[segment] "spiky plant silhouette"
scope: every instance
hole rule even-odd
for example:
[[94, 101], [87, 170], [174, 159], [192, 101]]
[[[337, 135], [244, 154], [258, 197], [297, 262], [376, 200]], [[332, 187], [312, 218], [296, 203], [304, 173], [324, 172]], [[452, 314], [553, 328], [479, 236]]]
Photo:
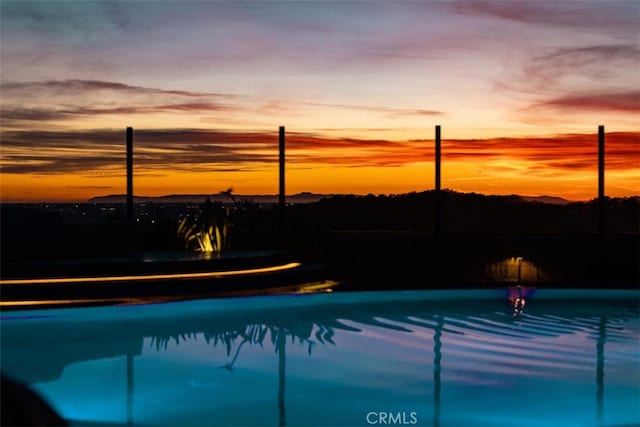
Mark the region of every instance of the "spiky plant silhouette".
[[204, 203], [200, 205], [200, 213], [193, 223], [188, 216], [184, 218], [180, 222], [177, 229], [177, 233], [180, 238], [184, 239], [186, 249], [193, 249], [199, 252], [208, 253], [214, 253], [223, 251], [228, 246], [229, 234], [231, 226], [229, 209], [225, 207], [215, 207], [208, 197]]

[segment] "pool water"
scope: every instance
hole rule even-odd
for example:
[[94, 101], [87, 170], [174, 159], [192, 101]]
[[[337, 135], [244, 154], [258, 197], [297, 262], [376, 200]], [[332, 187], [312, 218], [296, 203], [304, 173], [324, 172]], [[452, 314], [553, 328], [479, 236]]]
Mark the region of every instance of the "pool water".
[[640, 309], [638, 291], [543, 290], [529, 296], [523, 313], [514, 315], [503, 290], [449, 291], [365, 292], [219, 299], [148, 305], [3, 312], [1, 324], [2, 372], [33, 387], [63, 416], [77, 425], [101, 423], [114, 424], [196, 426], [351, 426], [386, 425], [451, 426], [625, 426], [640, 424]]

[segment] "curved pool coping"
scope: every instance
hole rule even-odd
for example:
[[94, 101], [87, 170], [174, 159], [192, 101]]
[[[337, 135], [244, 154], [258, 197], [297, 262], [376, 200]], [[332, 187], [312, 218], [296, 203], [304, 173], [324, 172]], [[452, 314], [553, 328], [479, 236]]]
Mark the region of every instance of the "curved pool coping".
[[303, 263], [283, 251], [235, 251], [206, 257], [201, 254], [183, 253], [153, 253], [134, 259], [96, 259], [43, 263], [22, 263], [3, 270], [0, 280], [0, 310], [15, 309], [87, 305], [111, 305], [231, 296], [293, 292], [307, 292], [334, 287], [336, 282], [331, 281], [325, 268], [316, 264]]

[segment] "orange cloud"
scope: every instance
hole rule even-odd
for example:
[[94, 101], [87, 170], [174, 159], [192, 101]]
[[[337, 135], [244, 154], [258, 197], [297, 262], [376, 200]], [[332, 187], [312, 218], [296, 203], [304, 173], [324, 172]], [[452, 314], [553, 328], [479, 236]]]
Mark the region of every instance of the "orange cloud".
[[[597, 166], [597, 134], [566, 134], [546, 137], [501, 138], [443, 140], [443, 169], [446, 176], [445, 186], [455, 189], [492, 193], [500, 192], [538, 194], [565, 191], [553, 185], [570, 186], [579, 181], [584, 189], [574, 197], [588, 197]], [[166, 191], [190, 193], [204, 181], [217, 183], [221, 187], [240, 182], [247, 192], [276, 192], [262, 183], [276, 179], [277, 147], [277, 132], [227, 132], [186, 129], [156, 130], [134, 131], [135, 169], [138, 183], [143, 183], [147, 194], [157, 194]], [[415, 140], [401, 141], [331, 137], [309, 133], [287, 132], [287, 167], [295, 189], [305, 191], [321, 182], [323, 192], [400, 192], [428, 188], [432, 176], [433, 140]], [[117, 189], [124, 174], [124, 131], [97, 131], [3, 132], [2, 181], [2, 198], [6, 200], [24, 193], [27, 180], [31, 183], [29, 199], [38, 198], [38, 186], [46, 181], [46, 198], [63, 193], [71, 197], [75, 194], [91, 195], [102, 187]], [[606, 135], [606, 164], [609, 184], [614, 185], [613, 195], [626, 195], [640, 192], [640, 186], [633, 180], [640, 175], [640, 133], [613, 132]], [[496, 182], [502, 182], [504, 188], [496, 187]]]
[[[181, 129], [165, 130], [135, 130], [135, 148], [136, 164], [143, 169], [182, 169], [193, 170], [214, 165], [241, 170], [246, 163], [272, 163], [277, 161], [277, 132], [229, 132]], [[60, 131], [38, 132], [15, 131], [3, 132], [3, 173], [32, 173], [51, 174], [115, 168], [122, 163], [124, 152], [124, 131], [105, 131]], [[542, 137], [470, 139], [443, 140], [443, 161], [480, 163], [493, 159], [498, 159], [530, 162], [538, 169], [587, 169], [595, 167], [597, 151], [597, 134], [568, 134]], [[358, 167], [367, 166], [400, 166], [418, 162], [433, 161], [433, 140], [396, 141], [381, 139], [361, 139], [332, 137], [296, 132], [287, 132], [287, 161], [291, 163], [316, 163]], [[637, 159], [640, 152], [640, 133], [626, 132], [614, 132], [606, 135], [607, 164], [616, 169], [638, 169]]]
[[593, 112], [604, 111], [628, 113], [640, 113], [640, 91], [633, 91], [631, 92], [597, 93], [559, 97], [536, 103], [529, 108], [533, 110], [555, 110], [556, 112], [567, 111], [588, 111]]

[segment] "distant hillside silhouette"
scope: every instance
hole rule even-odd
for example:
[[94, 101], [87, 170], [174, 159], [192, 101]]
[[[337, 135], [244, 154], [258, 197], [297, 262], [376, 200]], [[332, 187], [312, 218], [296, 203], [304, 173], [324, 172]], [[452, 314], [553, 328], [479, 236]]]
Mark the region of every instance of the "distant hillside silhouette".
[[[205, 199], [209, 198], [213, 201], [226, 202], [230, 201], [229, 195], [220, 193], [212, 194], [179, 194], [159, 196], [134, 196], [134, 203], [202, 203]], [[303, 192], [291, 196], [287, 196], [287, 201], [291, 203], [309, 203], [316, 202], [323, 198], [334, 196], [331, 194], [317, 194], [309, 192]], [[258, 203], [278, 203], [278, 195], [238, 195], [234, 194], [234, 197], [239, 200], [249, 200]], [[126, 194], [114, 194], [116, 195], [96, 196], [87, 201], [91, 203], [125, 203], [126, 198]]]
[[546, 203], [551, 204], [564, 205], [568, 204], [572, 202], [560, 197], [550, 196], [520, 196], [521, 199], [525, 201], [532, 202]]
[[[134, 196], [134, 203], [199, 203], [208, 198], [214, 201], [225, 202], [229, 202], [229, 196], [225, 194], [217, 193], [213, 194], [178, 194], [158, 196]], [[353, 196], [345, 194], [326, 194], [307, 192], [302, 192], [296, 194], [287, 196], [287, 202], [292, 203], [313, 203], [325, 198], [347, 196]], [[560, 197], [550, 196], [526, 196], [512, 195], [510, 196], [496, 196], [499, 197], [518, 197], [524, 201], [563, 205], [569, 204], [573, 202]], [[239, 200], [249, 200], [258, 203], [277, 203], [279, 195], [247, 195], [233, 194]], [[125, 203], [126, 198], [126, 194], [115, 194], [113, 195], [97, 196], [88, 200], [89, 203]], [[383, 197], [393, 197], [396, 195], [380, 195]]]
[[[443, 230], [461, 232], [544, 232], [567, 233], [595, 231], [597, 216], [597, 200], [586, 202], [570, 202], [563, 199], [546, 197], [536, 198], [516, 196], [490, 196], [473, 193], [461, 193], [447, 190], [442, 192]], [[364, 196], [338, 195], [322, 199], [313, 204], [292, 206], [288, 210], [290, 225], [319, 230], [402, 230], [431, 231], [434, 227], [435, 191], [394, 195]], [[640, 198], [608, 198], [606, 214], [607, 228], [609, 232], [637, 233], [640, 227]]]

